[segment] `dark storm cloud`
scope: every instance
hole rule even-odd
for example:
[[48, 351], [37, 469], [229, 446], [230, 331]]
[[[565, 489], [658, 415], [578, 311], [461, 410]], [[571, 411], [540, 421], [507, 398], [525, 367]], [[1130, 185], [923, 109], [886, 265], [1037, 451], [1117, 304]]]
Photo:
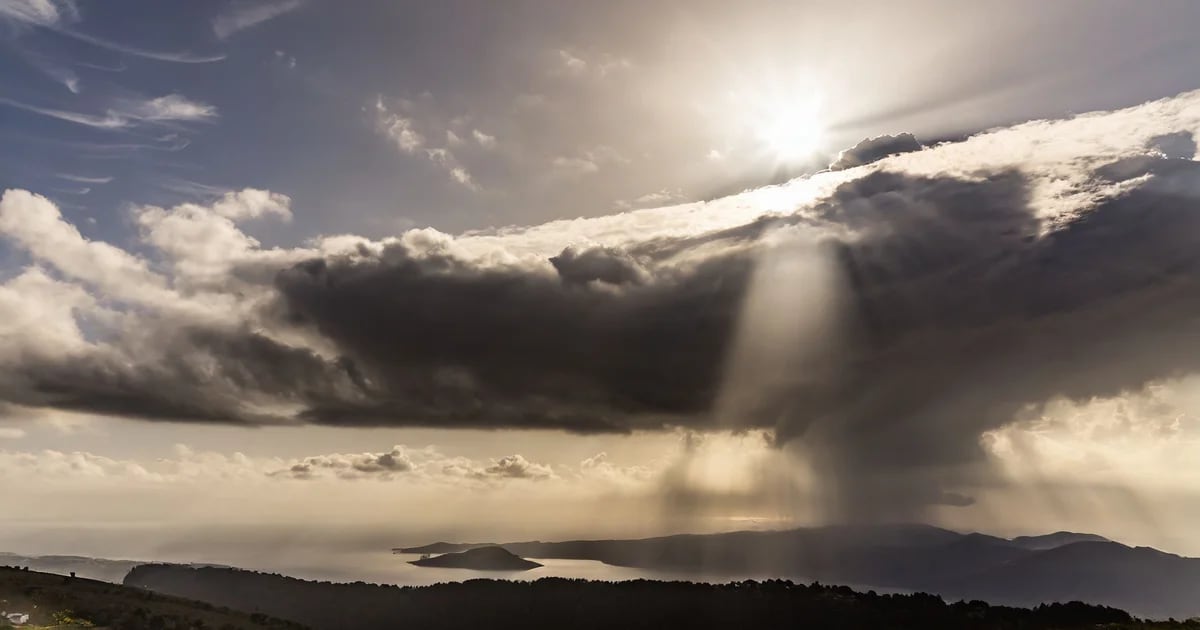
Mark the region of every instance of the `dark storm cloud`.
[[175, 331], [164, 329], [155, 336], [157, 348], [145, 348], [136, 360], [114, 350], [63, 360], [59, 358], [31, 359], [0, 377], [0, 394], [14, 404], [158, 420], [251, 424], [289, 422], [279, 411], [254, 408], [254, 401], [307, 401], [352, 397], [355, 389], [346, 364], [323, 360], [309, 350], [284, 345], [247, 329], [192, 329]]
[[717, 391], [725, 348], [740, 302], [750, 261], [744, 254], [707, 260], [688, 272], [663, 272], [646, 284], [633, 284], [627, 255], [614, 251], [564, 252], [550, 268], [481, 268], [450, 257], [421, 255], [395, 243], [376, 256], [311, 261], [282, 272], [276, 281], [288, 319], [328, 337], [362, 372], [370, 399], [361, 405], [338, 403], [314, 406], [307, 415], [315, 421], [342, 424], [430, 424], [440, 426], [510, 426], [564, 428], [575, 431], [621, 431], [700, 421]]
[[[879, 172], [845, 184], [819, 206], [809, 221], [848, 228], [855, 236], [827, 242], [844, 279], [848, 305], [840, 315], [841, 337], [822, 359], [823, 378], [802, 386], [769, 388], [739, 426], [773, 428], [780, 443], [801, 439], [831, 483], [843, 513], [892, 512], [922, 504], [969, 505], [971, 498], [940, 487], [950, 471], [981, 463], [980, 434], [1009, 422], [1023, 408], [1060, 396], [1078, 399], [1114, 395], [1200, 368], [1194, 340], [1200, 335], [1198, 269], [1200, 166], [1191, 161], [1149, 156], [1113, 162], [1097, 171], [1097, 181], [1149, 179], [1060, 227], [1046, 231], [1029, 206], [1030, 182], [1018, 171], [996, 172], [970, 180]], [[729, 248], [689, 270], [651, 260], [645, 282], [632, 285], [611, 261], [629, 261], [628, 255], [607, 250], [594, 255], [605, 263], [568, 279], [579, 254], [556, 257], [559, 277], [540, 269], [480, 268], [445, 257], [422, 257], [395, 245], [374, 258], [315, 260], [281, 273], [276, 284], [292, 320], [317, 329], [361, 369], [369, 388], [367, 405], [313, 406], [308, 414], [317, 422], [462, 426], [544, 426], [579, 431], [621, 431], [672, 424], [704, 428], [715, 426], [710, 414], [755, 259], [747, 249]], [[734, 241], [745, 232], [729, 232], [723, 240]], [[621, 289], [585, 284], [592, 279]]]
[[550, 261], [564, 282], [576, 284], [586, 284], [593, 281], [597, 281], [615, 285], [641, 283], [646, 275], [639, 263], [626, 253], [610, 248], [589, 248], [581, 251], [569, 246], [559, 256], [551, 257]]
[[864, 139], [852, 147], [841, 151], [836, 159], [828, 166], [832, 170], [841, 170], [871, 163], [892, 155], [920, 150], [924, 147], [911, 133], [901, 133], [894, 135], [883, 135]]
[[[0, 395], [10, 403], [150, 418], [258, 423], [284, 421], [360, 425], [559, 429], [577, 432], [625, 432], [669, 427], [771, 429], [778, 444], [807, 450], [832, 509], [845, 516], [909, 515], [920, 506], [970, 504], [960, 482], [985, 464], [979, 436], [1011, 421], [1020, 411], [1058, 397], [1083, 400], [1139, 390], [1148, 383], [1200, 371], [1200, 246], [1200, 164], [1182, 157], [1195, 149], [1189, 134], [1168, 134], [1082, 174], [1081, 187], [1107, 191], [1095, 205], [1045, 221], [1034, 199], [1047, 176], [1033, 168], [991, 169], [953, 178], [874, 169], [793, 214], [762, 216], [740, 225], [682, 237], [639, 235], [619, 246], [571, 247], [540, 260], [501, 251], [479, 257], [459, 252], [454, 239], [437, 240], [426, 233], [336, 251], [281, 268], [274, 257], [235, 267], [230, 278], [275, 277], [256, 302], [270, 304], [253, 327], [177, 327], [147, 318], [141, 346], [112, 345], [78, 358], [31, 358], [11, 365], [0, 380]], [[778, 319], [800, 318], [827, 301], [834, 306], [827, 336], [790, 342], [813, 348], [764, 347], [764, 353], [803, 351], [805, 360], [751, 369], [751, 403], [722, 418], [733, 357], [752, 363], [765, 357], [736, 355], [740, 338], [759, 323], [744, 316], [748, 295], [778, 290], [800, 298], [776, 305]], [[835, 296], [757, 272], [803, 251], [793, 241], [811, 242], [836, 273]], [[311, 350], [281, 341], [263, 330], [319, 340]]]

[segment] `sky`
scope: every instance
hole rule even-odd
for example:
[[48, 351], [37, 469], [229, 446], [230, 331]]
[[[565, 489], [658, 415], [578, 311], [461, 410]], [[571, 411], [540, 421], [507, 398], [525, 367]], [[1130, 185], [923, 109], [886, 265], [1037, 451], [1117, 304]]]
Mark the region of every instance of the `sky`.
[[1199, 556], [1200, 477], [1190, 462], [1200, 439], [1197, 139], [1200, 128], [1200, 6], [1192, 2], [862, 2], [509, 2], [0, 0], [0, 534], [0, 550], [234, 562], [240, 553], [287, 553], [286, 541], [314, 541], [347, 552], [445, 540], [634, 536], [839, 522], [920, 521], [1005, 535], [1076, 529]]

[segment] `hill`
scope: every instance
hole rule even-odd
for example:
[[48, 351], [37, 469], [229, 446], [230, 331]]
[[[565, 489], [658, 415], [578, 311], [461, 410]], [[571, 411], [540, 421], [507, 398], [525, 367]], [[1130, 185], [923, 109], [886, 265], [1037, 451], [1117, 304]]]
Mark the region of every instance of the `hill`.
[[1079, 542], [1113, 542], [1105, 537], [1093, 534], [1061, 531], [1055, 533], [1037, 536], [1022, 536], [1011, 539], [1012, 543], [1032, 550], [1045, 550]]
[[[71, 555], [49, 555], [33, 556], [4, 552], [0, 552], [0, 566], [28, 567], [30, 570], [61, 575], [69, 575], [73, 572], [77, 577], [92, 579], [117, 584], [121, 583], [127, 573], [134, 567], [149, 563], [143, 560], [113, 559]], [[218, 566], [208, 563], [192, 563], [187, 566]]]
[[[835, 526], [776, 531], [749, 531], [704, 535], [681, 535], [632, 540], [590, 540], [506, 543], [500, 546], [521, 557], [540, 559], [586, 559], [622, 566], [687, 573], [711, 579], [715, 576], [770, 576], [942, 594], [946, 596], [1025, 606], [1075, 600], [1121, 607], [1140, 615], [1159, 618], [1200, 616], [1200, 559], [1184, 558], [1144, 548], [1135, 549], [1094, 535], [1062, 532], [1045, 536], [1007, 539], [979, 534], [962, 534], [926, 525], [886, 525], [882, 526]], [[481, 545], [438, 543], [439, 549], [470, 550]], [[406, 553], [423, 552], [423, 547], [398, 549]]]
[[[32, 626], [53, 626], [59, 628], [86, 627], [107, 627], [115, 630], [168, 629], [263, 630], [304, 630], [301, 624], [272, 618], [262, 614], [253, 614], [220, 608], [210, 604], [84, 578], [76, 578], [0, 566], [0, 611], [25, 613], [29, 614], [28, 624]], [[6, 622], [0, 619], [0, 627], [5, 627]]]
[[846, 587], [795, 584], [783, 580], [736, 582], [722, 585], [655, 581], [600, 582], [545, 578], [533, 582], [481, 580], [416, 587], [311, 582], [277, 575], [226, 569], [151, 565], [135, 568], [126, 579], [129, 585], [203, 600], [217, 605], [253, 609], [307, 624], [318, 629], [410, 627], [432, 630], [461, 630], [487, 627], [495, 630], [568, 627], [584, 630], [688, 628], [707, 629], [796, 627], [835, 630], [887, 628], [891, 630], [1032, 630], [1200, 628], [1200, 624], [1142, 623], [1121, 610], [1075, 603], [1049, 605], [1031, 609], [999, 607], [976, 601], [947, 604], [941, 598], [927, 594], [889, 595], [856, 592]]
[[488, 571], [522, 571], [540, 567], [544, 565], [518, 557], [500, 546], [490, 546], [475, 548], [456, 553], [449, 553], [434, 557], [424, 558], [410, 562], [410, 564], [425, 567], [458, 568]]
[[130, 569], [146, 562], [133, 560], [119, 560], [67, 555], [30, 556], [0, 552], [0, 566], [9, 566], [28, 567], [34, 571], [67, 575], [74, 572], [81, 577], [119, 584]]
[[986, 594], [988, 601], [1016, 605], [1028, 605], [1046, 601], [1080, 600], [1102, 603], [1160, 617], [1186, 618], [1196, 616], [1200, 610], [1200, 559], [1186, 558], [1145, 547], [1133, 548], [1113, 542], [1080, 542], [1032, 554], [972, 575], [963, 576], [956, 584], [945, 584], [940, 591], [952, 595], [974, 597]]

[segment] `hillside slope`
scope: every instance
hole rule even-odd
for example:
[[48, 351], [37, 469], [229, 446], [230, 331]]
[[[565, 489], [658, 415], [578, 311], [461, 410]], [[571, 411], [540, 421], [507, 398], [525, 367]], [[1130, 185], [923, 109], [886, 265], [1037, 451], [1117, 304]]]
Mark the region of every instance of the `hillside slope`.
[[68, 577], [0, 566], [0, 611], [29, 613], [28, 623], [33, 625], [63, 627], [106, 627], [115, 630], [169, 629], [176, 628], [226, 630], [303, 630], [304, 626], [298, 623], [275, 619], [263, 614], [253, 614], [215, 607], [210, 604], [89, 579]]
[[[504, 543], [501, 547], [524, 558], [594, 560], [614, 565], [683, 572], [700, 576], [774, 576], [941, 594], [945, 596], [1024, 606], [1076, 600], [1122, 608], [1142, 616], [1187, 618], [1200, 616], [1200, 559], [1185, 558], [1147, 548], [1132, 548], [1094, 535], [1065, 532], [1010, 540], [981, 534], [963, 534], [925, 525], [887, 525], [879, 526], [835, 526], [776, 531], [750, 531], [700, 535], [681, 535], [632, 540], [590, 540]], [[475, 544], [436, 543], [442, 551], [478, 548]], [[398, 549], [406, 553], [426, 552], [424, 547]]]
[[689, 628], [695, 630], [741, 628], [819, 628], [823, 630], [877, 629], [902, 630], [1051, 630], [1200, 627], [1166, 623], [1140, 623], [1121, 610], [1074, 603], [1024, 609], [989, 606], [982, 602], [948, 604], [934, 595], [882, 595], [856, 592], [846, 587], [797, 585], [787, 581], [740, 582], [721, 585], [654, 581], [601, 582], [545, 578], [533, 582], [482, 580], [417, 587], [312, 582], [282, 576], [226, 569], [193, 569], [175, 566], [151, 565], [134, 569], [126, 579], [130, 585], [198, 599], [229, 607], [254, 607], [272, 615], [299, 621], [318, 629], [407, 627], [433, 630], [570, 628], [584, 630]]

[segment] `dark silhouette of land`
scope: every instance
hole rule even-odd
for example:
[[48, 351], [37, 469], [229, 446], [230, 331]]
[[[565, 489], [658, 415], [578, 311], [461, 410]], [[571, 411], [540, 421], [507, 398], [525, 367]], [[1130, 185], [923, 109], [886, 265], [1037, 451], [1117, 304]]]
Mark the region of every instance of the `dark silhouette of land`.
[[[1188, 618], [1200, 615], [1200, 559], [1185, 558], [1148, 548], [1132, 548], [1095, 535], [1065, 532], [1010, 540], [981, 534], [963, 534], [925, 525], [890, 525], [882, 526], [836, 526], [760, 532], [747, 531], [707, 535], [682, 535], [633, 540], [590, 540], [504, 543], [500, 546], [522, 557], [537, 559], [590, 559], [613, 565], [684, 573], [708, 580], [725, 576], [785, 577], [879, 588], [936, 593], [954, 599], [974, 599], [1015, 606], [1033, 606], [1046, 602], [1082, 601], [1118, 607], [1142, 616]], [[406, 553], [455, 552], [483, 545], [446, 543], [395, 550]]]
[[1022, 536], [1011, 539], [1012, 543], [1025, 548], [1035, 550], [1044, 550], [1079, 542], [1113, 542], [1104, 537], [1093, 534], [1062, 531], [1038, 536]]
[[458, 568], [488, 571], [522, 571], [544, 566], [541, 564], [524, 559], [498, 546], [488, 546], [475, 548], [456, 553], [449, 553], [433, 557], [424, 558], [410, 562], [410, 564], [425, 567]]
[[34, 571], [67, 575], [73, 572], [81, 577], [119, 584], [131, 568], [147, 562], [135, 560], [119, 560], [66, 555], [28, 556], [4, 552], [0, 552], [0, 566], [13, 566], [28, 567]]
[[[211, 604], [80, 577], [71, 577], [0, 565], [0, 611], [29, 614], [26, 626], [66, 628], [102, 627], [114, 630], [175, 629], [252, 630], [304, 630], [300, 623], [215, 606]], [[6, 619], [0, 619], [0, 628], [13, 627]]]
[[320, 630], [405, 627], [432, 630], [571, 628], [585, 630], [690, 628], [694, 630], [742, 628], [778, 628], [926, 630], [1035, 630], [1200, 628], [1200, 623], [1143, 622], [1118, 609], [1079, 603], [1054, 604], [1028, 609], [988, 605], [979, 601], [948, 603], [930, 594], [895, 595], [857, 592], [845, 586], [807, 585], [777, 580], [716, 584], [646, 581], [606, 582], [545, 578], [533, 582], [480, 580], [421, 587], [401, 587], [361, 583], [346, 584], [306, 581], [284, 576], [228, 569], [148, 565], [135, 568], [125, 580], [128, 585], [293, 620]]

